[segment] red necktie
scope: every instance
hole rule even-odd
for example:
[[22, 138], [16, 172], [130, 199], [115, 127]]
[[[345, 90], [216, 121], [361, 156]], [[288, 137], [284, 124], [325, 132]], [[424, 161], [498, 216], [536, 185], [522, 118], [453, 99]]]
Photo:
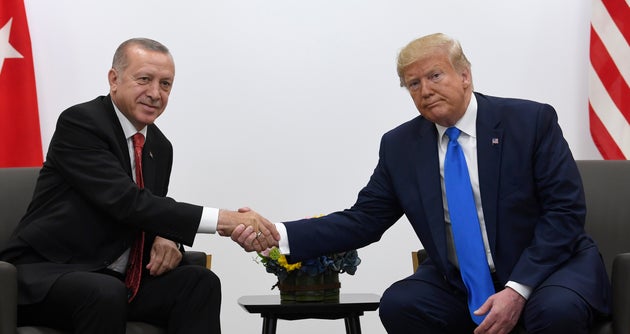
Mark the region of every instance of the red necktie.
[[[136, 238], [131, 248], [129, 258], [129, 263], [125, 279], [126, 286], [129, 290], [129, 302], [131, 302], [137, 293], [140, 284], [142, 272], [142, 264], [144, 241], [144, 231], [142, 231]], [[144, 185], [142, 173], [142, 149], [145, 141], [144, 134], [137, 132], [132, 138], [134, 150], [134, 157], [136, 178], [136, 182], [139, 188], [144, 188]]]

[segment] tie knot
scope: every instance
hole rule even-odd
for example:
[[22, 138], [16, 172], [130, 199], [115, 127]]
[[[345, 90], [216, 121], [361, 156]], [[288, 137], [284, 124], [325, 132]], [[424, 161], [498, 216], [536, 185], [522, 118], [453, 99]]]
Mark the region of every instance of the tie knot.
[[132, 138], [133, 146], [136, 148], [142, 148], [145, 142], [145, 138], [143, 134], [139, 132], [138, 132], [132, 136]]
[[458, 128], [454, 127], [451, 127], [447, 129], [445, 133], [449, 137], [449, 141], [453, 142], [457, 141], [458, 138], [461, 132]]

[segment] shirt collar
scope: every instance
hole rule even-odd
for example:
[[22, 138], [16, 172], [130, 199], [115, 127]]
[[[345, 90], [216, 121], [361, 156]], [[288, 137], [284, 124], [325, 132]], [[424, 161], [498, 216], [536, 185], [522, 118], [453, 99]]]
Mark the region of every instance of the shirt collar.
[[142, 129], [139, 131], [135, 129], [135, 127], [127, 118], [117, 107], [116, 105], [112, 103], [114, 107], [114, 109], [118, 118], [122, 128], [126, 139], [127, 139], [131, 138], [134, 134], [138, 132], [142, 133], [145, 137], [145, 141], [146, 140], [147, 134], [147, 126], [146, 126]]
[[[476, 129], [477, 107], [477, 103], [475, 95], [471, 93], [471, 98], [468, 106], [465, 113], [463, 115], [457, 122], [454, 126], [458, 128], [461, 132], [465, 133], [471, 137], [476, 139]], [[438, 124], [435, 124], [438, 130], [439, 138], [443, 138], [443, 136], [447, 128]]]

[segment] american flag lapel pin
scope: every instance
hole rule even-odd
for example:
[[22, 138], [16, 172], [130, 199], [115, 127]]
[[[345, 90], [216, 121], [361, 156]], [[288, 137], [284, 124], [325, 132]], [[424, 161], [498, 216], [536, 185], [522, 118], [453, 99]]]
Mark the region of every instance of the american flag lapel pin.
[[493, 146], [494, 145], [498, 145], [499, 143], [499, 139], [497, 138], [492, 138], [491, 142]]

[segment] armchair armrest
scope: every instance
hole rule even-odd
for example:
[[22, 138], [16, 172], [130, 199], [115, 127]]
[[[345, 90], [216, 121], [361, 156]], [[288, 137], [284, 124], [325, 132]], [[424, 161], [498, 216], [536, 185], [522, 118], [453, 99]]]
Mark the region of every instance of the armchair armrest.
[[6, 262], [0, 261], [0, 334], [14, 334], [16, 329], [17, 315], [17, 269], [11, 264]]
[[612, 275], [611, 279], [613, 288], [612, 292], [613, 298], [613, 333], [630, 333], [630, 317], [628, 316], [630, 313], [630, 253], [623, 253], [615, 256], [612, 268]]
[[185, 264], [194, 265], [198, 265], [203, 266], [210, 269], [211, 261], [211, 255], [204, 253], [206, 252], [188, 250], [183, 253], [183, 257], [182, 262]]
[[412, 251], [412, 258], [413, 272], [417, 271], [418, 268], [421, 263], [425, 261], [428, 257], [426, 250], [422, 249], [421, 249], [417, 251]]

